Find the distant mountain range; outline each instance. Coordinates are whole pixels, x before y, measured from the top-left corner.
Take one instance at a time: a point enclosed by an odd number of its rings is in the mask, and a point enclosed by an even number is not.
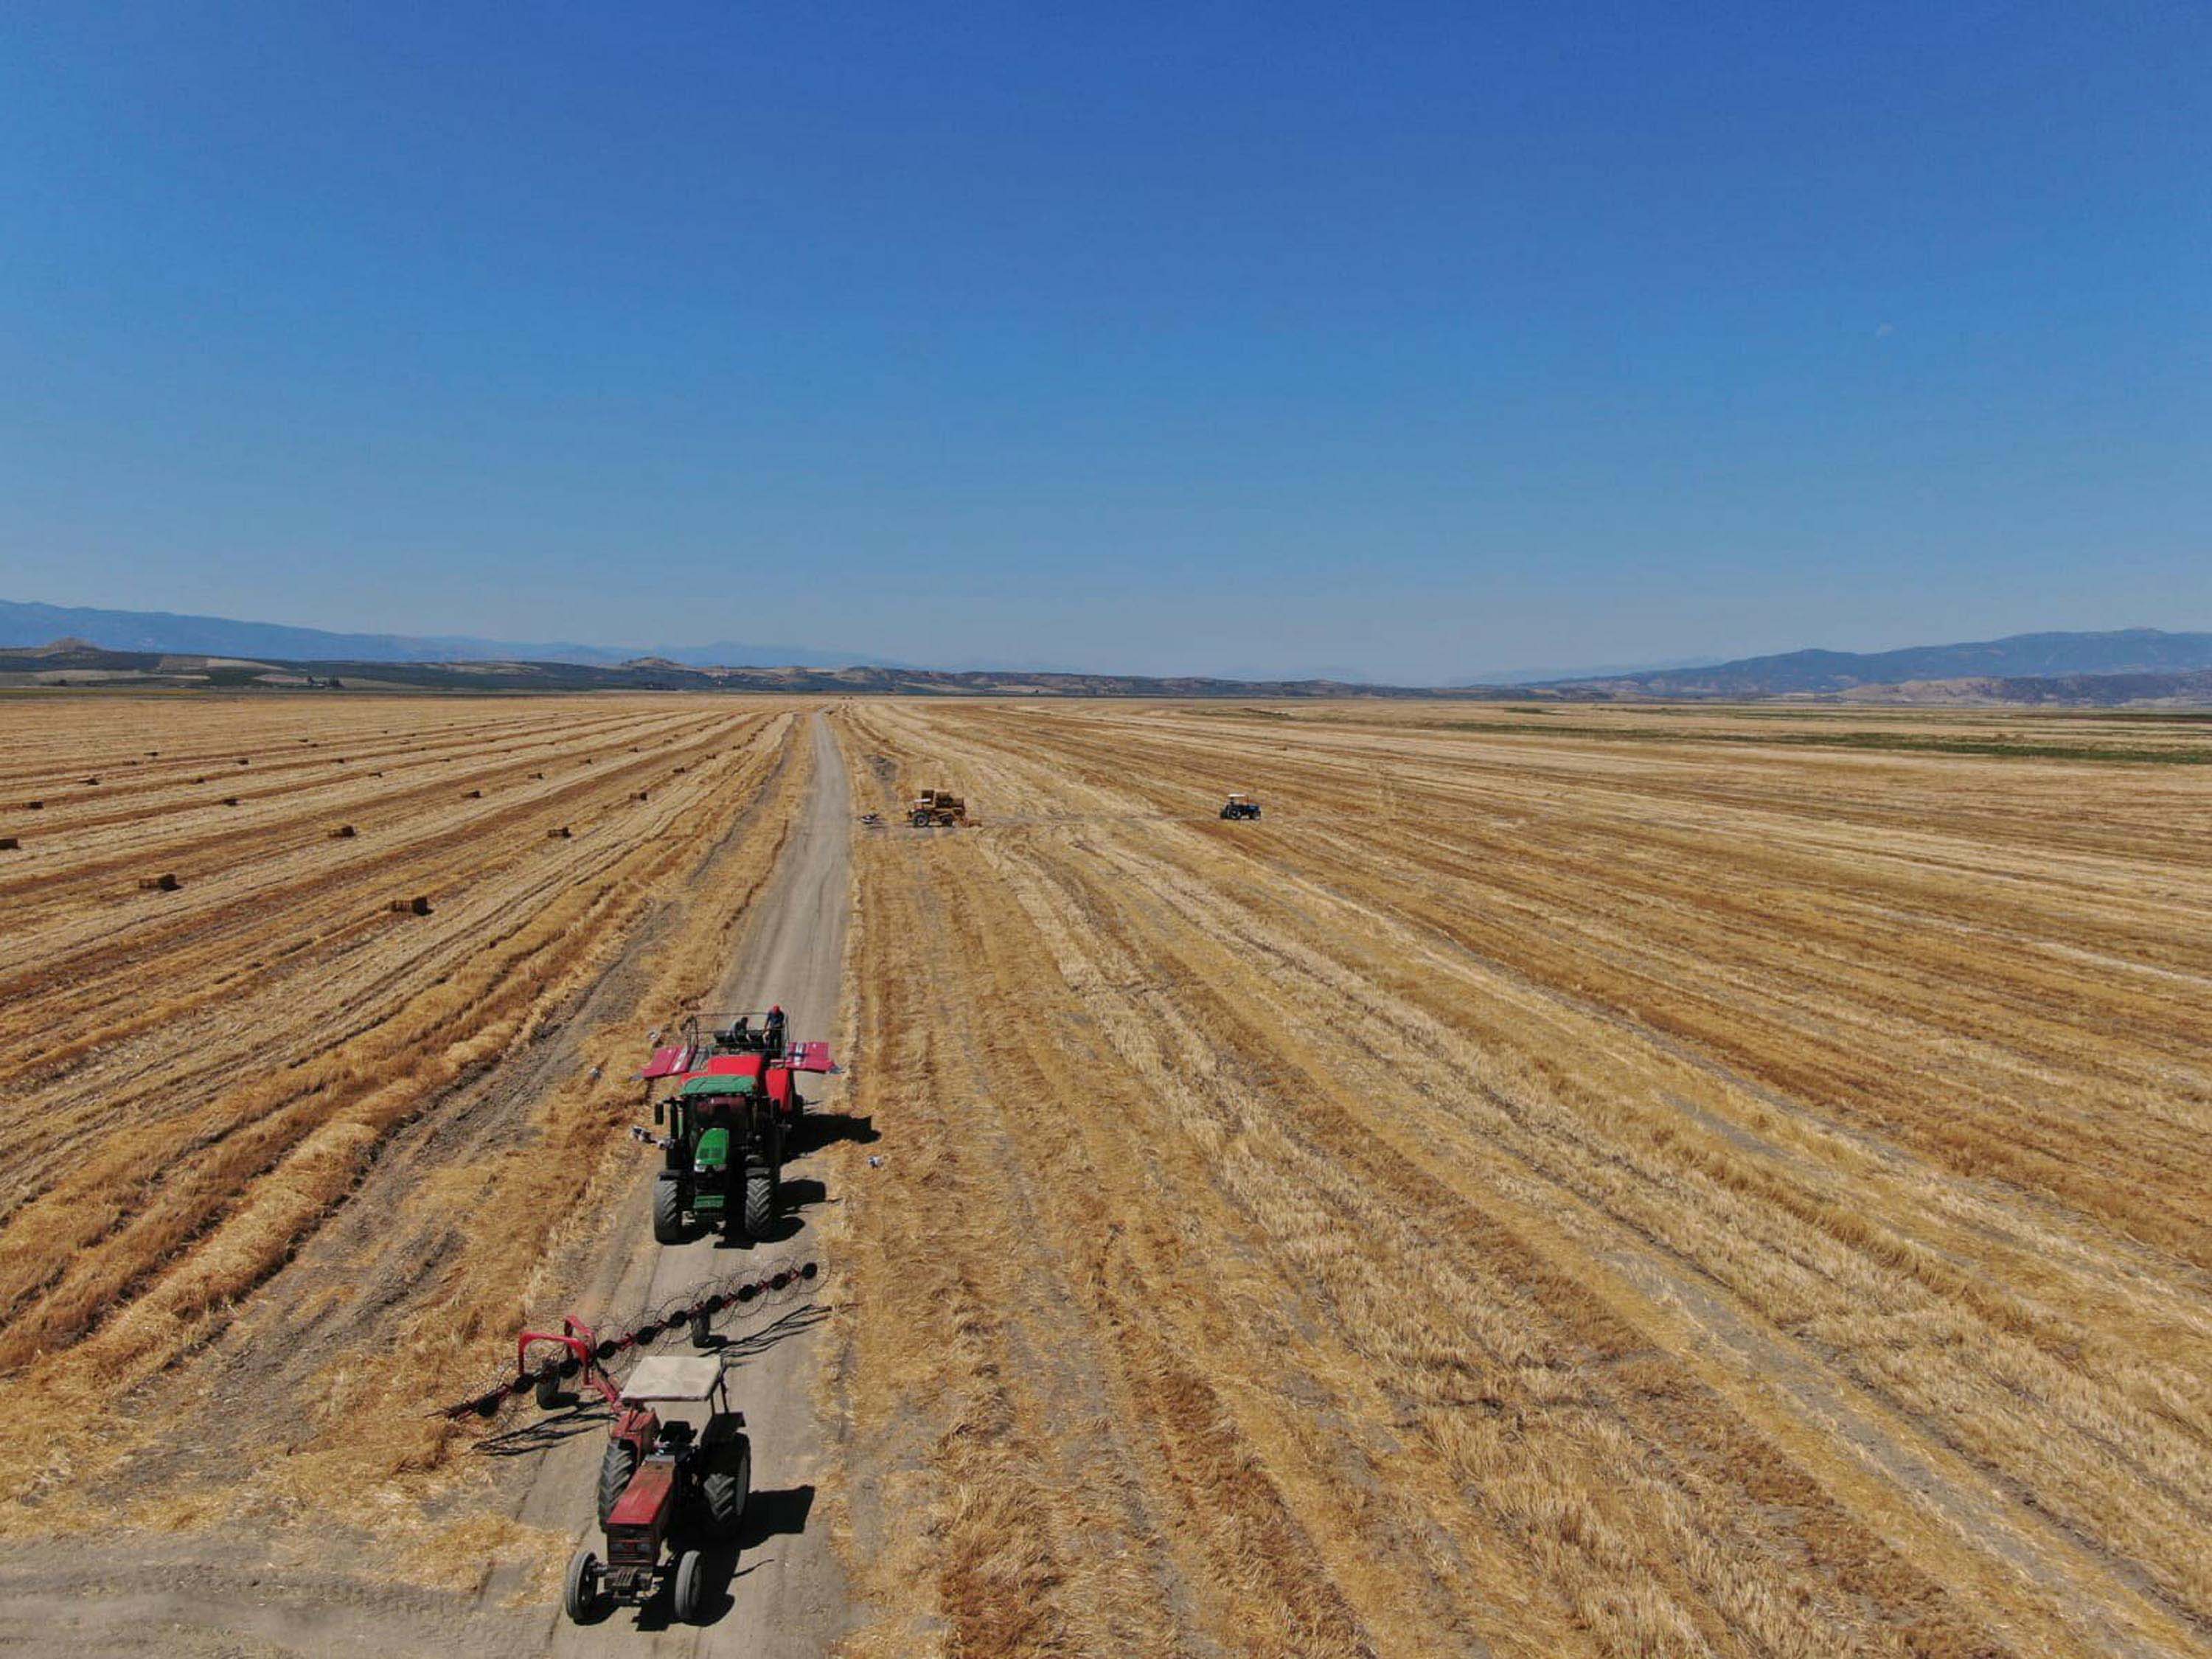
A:
[[[1621,664],[1609,664],[1571,667],[1552,666],[1486,671],[1452,683],[1456,688],[1469,689],[1563,684],[1632,677],[1668,671],[1707,667],[1720,663],[1723,659],[1709,656]]]
[[[1667,664],[1627,672],[1589,672],[1532,683],[1519,677],[1445,690],[1368,685],[1341,672],[1292,678],[1250,672],[1209,677],[1157,677],[998,667],[925,668],[802,647],[729,642],[647,649],[500,641],[472,637],[351,634],[214,617],[0,602],[0,674],[52,676],[61,672],[204,677],[210,658],[245,659],[285,678],[370,679],[453,690],[702,689],[1139,696],[1508,696],[1579,702],[1844,697],[1893,702],[2203,701],[2212,662],[2212,634],[2133,629],[2104,632],[2053,632],[1875,653],[1807,650],[1709,664]]]
[[[469,636],[422,636],[349,633],[204,616],[60,606],[0,600],[0,648],[39,646],[64,636],[89,641],[111,650],[303,660],[369,662],[532,661],[612,665],[649,655],[694,666],[756,665],[838,667],[862,663],[866,656],[800,646],[720,641],[701,645],[612,647],[569,642],[513,642]]]
[[[74,637],[33,647],[0,647],[0,690],[32,687],[283,690],[320,694],[395,689],[450,692],[702,691],[769,692],[816,695],[1310,698],[1360,696],[1428,698],[1446,695],[1425,689],[1371,687],[1326,680],[1238,680],[1030,672],[910,669],[880,665],[828,668],[796,665],[699,668],[659,658],[641,658],[615,665],[506,659],[416,661],[245,657],[237,654],[118,651]]]
[[[2212,633],[2169,633],[2152,628],[2104,632],[2055,632],[1866,653],[1810,649],[1687,668],[1611,676],[1582,676],[1543,683],[1546,690],[1615,697],[1728,699],[1846,693],[1864,688],[1899,686],[1920,682],[2037,680],[2053,681],[2083,676],[2184,674],[2212,667]]]

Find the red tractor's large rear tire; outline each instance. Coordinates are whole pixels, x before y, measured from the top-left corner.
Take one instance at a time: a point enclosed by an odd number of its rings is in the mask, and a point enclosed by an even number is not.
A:
[[[636,1469],[638,1460],[635,1448],[627,1441],[610,1440],[605,1448],[597,1487],[597,1512],[599,1524],[604,1528],[611,1511],[627,1489]]]
[[[571,1621],[580,1625],[589,1622],[600,1610],[600,1566],[596,1554],[588,1549],[578,1551],[572,1558],[566,1573],[563,1600],[564,1610]]]
[[[755,1242],[766,1242],[771,1237],[775,1217],[776,1178],[774,1169],[756,1167],[747,1169],[744,1189],[744,1231]]]
[[[655,1180],[653,1204],[653,1231],[654,1241],[665,1246],[684,1243],[684,1197],[680,1178],[672,1174],[664,1173]]]
[[[685,1551],[678,1556],[674,1576],[672,1595],[672,1612],[677,1621],[687,1624],[700,1623],[704,1611],[704,1563],[702,1554],[696,1551]]]
[[[701,1481],[701,1496],[708,1526],[719,1538],[733,1538],[740,1526],[750,1494],[750,1446],[748,1437],[741,1433],[707,1449],[711,1461]]]

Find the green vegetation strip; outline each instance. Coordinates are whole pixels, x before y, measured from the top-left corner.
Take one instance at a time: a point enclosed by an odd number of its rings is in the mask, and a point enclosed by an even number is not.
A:
[[[2096,762],[2163,764],[2212,764],[2212,746],[2149,748],[2026,741],[1996,738],[1936,737],[1883,732],[1700,732],[1697,733],[1583,725],[1544,726],[1540,732],[1522,722],[1462,720],[1409,723],[1422,729],[1545,736],[1577,735],[1616,741],[1671,744],[1708,743],[1977,756],[2013,759],[2075,760]]]

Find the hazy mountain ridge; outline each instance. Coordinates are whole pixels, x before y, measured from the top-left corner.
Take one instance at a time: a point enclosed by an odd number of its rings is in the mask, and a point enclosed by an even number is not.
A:
[[[0,648],[0,682],[73,684],[337,690],[390,687],[463,692],[510,691],[669,690],[868,695],[1300,698],[1365,696],[1425,699],[1445,695],[1428,689],[1364,686],[1334,681],[1249,681],[1202,678],[908,669],[882,665],[822,668],[799,665],[702,669],[649,657],[614,665],[511,660],[404,662],[111,650],[78,639],[64,639],[35,648]]]
[[[2101,632],[2051,632],[1870,653],[1811,650],[1632,674],[1443,688],[1376,685],[1336,677],[1158,676],[1001,668],[923,669],[897,663],[851,664],[821,653],[724,645],[642,652],[566,647],[590,658],[517,655],[538,649],[463,637],[352,635],[215,618],[0,602],[0,678],[20,684],[72,675],[185,686],[366,683],[447,690],[726,690],[817,693],[1066,696],[1310,698],[1348,696],[1528,698],[1549,702],[1806,699],[1933,704],[1979,702],[2108,706],[2133,702],[2212,702],[2212,634],[2134,629]],[[697,660],[750,651],[785,659],[769,666]],[[311,650],[274,650],[255,641],[304,641]],[[11,643],[45,627],[37,641]]]
[[[33,647],[66,636],[92,641],[111,650],[304,660],[367,662],[531,661],[615,665],[647,655],[695,666],[750,664],[834,667],[860,663],[866,654],[794,646],[723,641],[686,647],[601,647],[568,641],[516,643],[464,635],[409,635],[345,632],[198,615],[67,606],[0,600],[0,648]]]
[[[2062,680],[2081,677],[2122,675],[2170,676],[2212,668],[2212,633],[2172,633],[2148,628],[2098,632],[2049,632],[1866,653],[1810,649],[1726,662],[1706,667],[1613,677],[1565,679],[1544,683],[1547,690],[1589,692],[1614,697],[1737,698],[1840,693],[1916,682]]]

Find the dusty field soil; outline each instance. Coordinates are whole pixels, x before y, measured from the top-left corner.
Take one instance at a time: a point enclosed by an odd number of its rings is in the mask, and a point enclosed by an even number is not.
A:
[[[884,1163],[851,1212],[828,1389],[846,1491],[872,1495],[837,1516],[867,1622],[861,1654],[2130,1655],[2212,1653],[2212,775],[2201,724],[1791,712],[988,705],[848,703],[838,713],[858,805],[884,811],[926,784],[964,792],[981,828],[862,836],[856,1108],[883,1131]],[[1259,793],[1264,822],[1218,822],[1226,789]]]
[[[0,969],[0,1352],[10,1409],[0,1431],[0,1523],[21,1565],[38,1558],[161,1607],[165,1565],[216,1594],[192,1612],[220,1630],[229,1583],[239,1628],[289,1638],[250,1614],[273,1590],[321,1583],[333,1605],[373,1610],[343,1628],[373,1643],[380,1616],[427,1645],[418,1607],[364,1584],[479,1595],[496,1568],[534,1595],[570,1533],[521,1517],[520,1469],[495,1465],[425,1409],[468,1393],[507,1361],[520,1317],[556,1316],[597,1282],[611,1292],[644,1224],[626,1204],[645,1162],[628,1137],[642,1033],[725,987],[753,902],[769,883],[818,769],[798,705],[704,699],[29,700],[0,704],[0,833],[21,842],[0,857],[8,945]],[[340,1627],[309,1618],[301,1651],[342,1646]],[[474,1614],[431,1597],[445,1626]]]

